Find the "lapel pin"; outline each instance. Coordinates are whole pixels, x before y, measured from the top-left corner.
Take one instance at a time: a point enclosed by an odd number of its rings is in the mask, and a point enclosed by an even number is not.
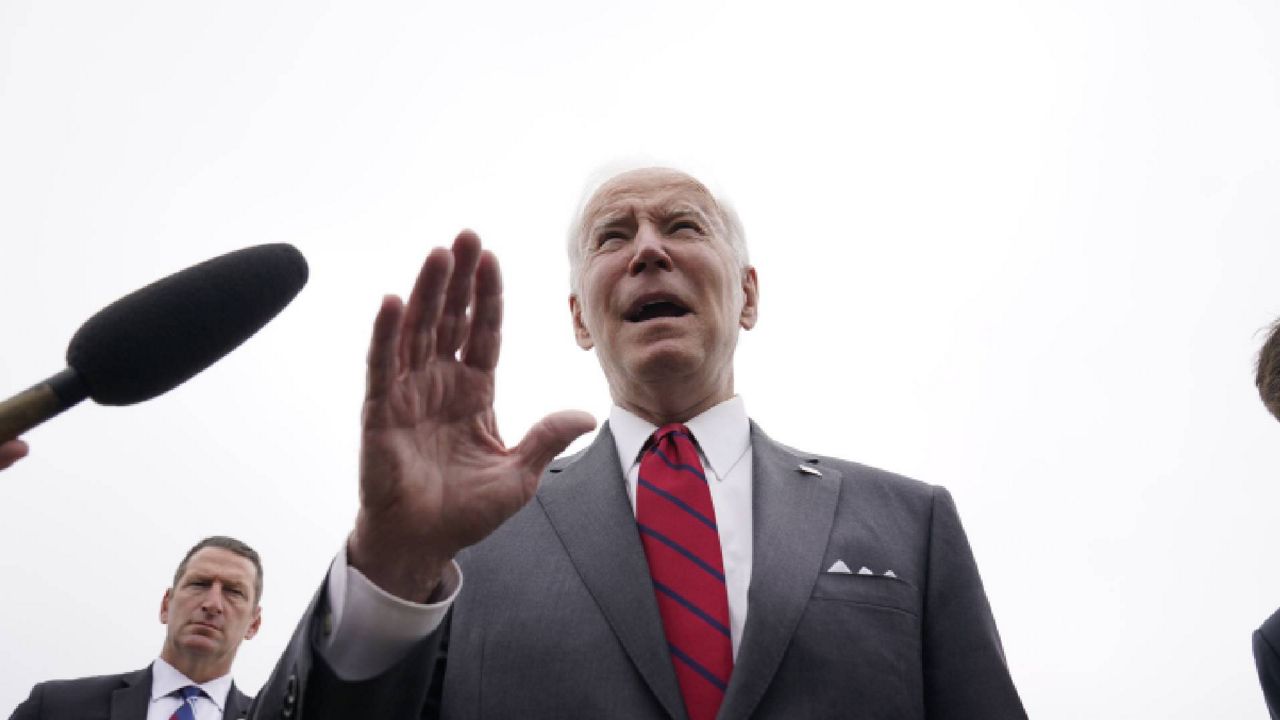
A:
[[[805,473],[816,476],[821,477],[822,473],[818,470],[806,464],[801,464],[797,466],[799,470]]]

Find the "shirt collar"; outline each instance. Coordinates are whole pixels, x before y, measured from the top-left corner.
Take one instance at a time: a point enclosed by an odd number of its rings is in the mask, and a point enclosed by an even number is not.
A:
[[[197,685],[218,708],[220,712],[224,712],[227,698],[232,682],[232,677],[229,673],[204,683],[195,683],[162,658],[157,658],[152,667],[152,678],[151,697],[152,701],[171,695],[176,691],[188,685]]]
[[[736,395],[707,410],[685,423],[696,440],[699,448],[716,478],[723,479],[750,446],[750,425],[741,396]],[[609,423],[621,464],[624,477],[637,462],[644,445],[657,426],[614,404],[610,414]]]

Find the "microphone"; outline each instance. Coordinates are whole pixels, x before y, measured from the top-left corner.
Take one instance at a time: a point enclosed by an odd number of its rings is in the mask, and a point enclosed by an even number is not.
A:
[[[299,292],[308,279],[308,266],[302,254],[292,245],[280,243],[244,248],[203,262],[163,278],[108,305],[85,322],[73,336],[66,351],[67,368],[39,384],[0,403],[0,444],[12,439],[89,397],[103,405],[124,406],[151,399],[180,385],[236,348],[274,318]]]

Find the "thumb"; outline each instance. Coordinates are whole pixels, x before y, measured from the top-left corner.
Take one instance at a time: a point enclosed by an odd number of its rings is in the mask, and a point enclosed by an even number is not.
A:
[[[560,411],[546,416],[532,427],[516,447],[515,452],[521,463],[535,477],[539,476],[549,463],[569,445],[573,440],[596,427],[595,419],[589,414],[581,411]]]

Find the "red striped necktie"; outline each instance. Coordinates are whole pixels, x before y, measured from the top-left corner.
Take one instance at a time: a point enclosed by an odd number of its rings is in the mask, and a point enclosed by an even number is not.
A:
[[[674,669],[690,720],[712,720],[720,708],[733,666],[727,597],[721,548],[708,482],[688,429],[683,424],[669,424],[655,431],[641,461],[636,496],[637,524],[649,567]]]

